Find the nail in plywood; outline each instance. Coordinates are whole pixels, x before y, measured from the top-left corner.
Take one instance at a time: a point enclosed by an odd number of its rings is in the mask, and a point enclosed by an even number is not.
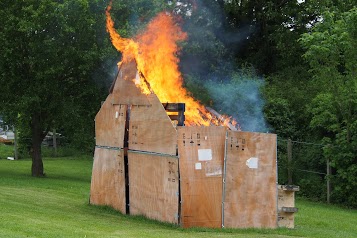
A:
[[[178,127],[178,149],[180,161],[181,201],[181,223],[183,227],[213,227],[217,228],[221,227],[222,217],[222,180],[225,136],[226,130],[224,127],[210,126],[212,127]]]
[[[297,212],[297,208],[295,208],[295,191],[299,191],[299,187],[297,186],[285,185],[278,185],[278,227],[294,228],[294,213]]]
[[[130,214],[135,215],[143,215],[149,218],[165,222],[178,223],[178,215],[179,199],[178,194],[179,190],[178,157],[172,157],[148,154],[136,153],[128,151],[129,170],[130,204]]]
[[[129,150],[135,150],[146,151],[160,153],[174,155],[176,155],[177,139],[177,133],[161,102],[159,100],[155,94],[151,94],[147,97],[150,103],[150,106],[132,106],[130,114],[129,135]]]
[[[232,228],[246,228],[250,227],[261,228],[273,228],[277,227],[277,193],[276,184],[277,180],[276,155],[276,135],[272,134],[267,134],[244,132],[237,132],[229,131],[227,140],[226,163],[225,195],[224,208],[224,226]]]
[[[134,82],[136,80],[140,80],[139,75],[137,69],[137,65],[135,61],[129,61],[131,62],[124,63],[120,65],[118,74],[116,79],[112,87],[112,93],[113,95],[112,100],[112,104],[135,105],[148,105],[150,104],[148,100],[146,95],[141,92],[141,89],[136,86]]]
[[[96,116],[95,121],[96,144],[103,146],[118,147],[123,148],[124,134],[125,130],[126,110],[127,106],[123,105],[115,105],[111,104],[112,95],[110,94],[105,101]]]
[[[124,154],[123,150],[113,150],[101,148],[96,148],[95,150],[92,173],[91,188],[90,199],[90,203],[96,205],[107,205],[112,207],[120,212],[125,213],[125,186],[124,163]]]

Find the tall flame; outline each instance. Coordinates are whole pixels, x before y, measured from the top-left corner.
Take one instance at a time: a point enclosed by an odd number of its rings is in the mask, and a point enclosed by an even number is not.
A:
[[[145,31],[137,36],[135,40],[121,37],[116,31],[114,27],[114,23],[110,15],[111,5],[108,5],[106,12],[106,26],[111,38],[112,43],[116,49],[122,53],[123,57],[121,62],[125,62],[135,58],[137,63],[138,71],[143,74],[150,87],[141,79],[139,86],[144,94],[148,94],[152,91],[156,94],[161,102],[182,102],[186,104],[185,119],[186,125],[203,125],[207,126],[211,124],[220,125],[224,125],[230,122],[229,118],[220,119],[214,116],[202,105],[199,102],[192,98],[184,87],[182,77],[178,67],[179,60],[176,54],[180,49],[175,42],[184,40],[188,37],[174,21],[173,17],[165,13],[158,14],[148,25]]]

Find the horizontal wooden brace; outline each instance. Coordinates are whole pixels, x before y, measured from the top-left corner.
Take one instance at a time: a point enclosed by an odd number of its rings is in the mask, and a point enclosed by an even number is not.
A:
[[[299,186],[293,185],[278,185],[278,189],[280,189],[284,191],[299,191]]]
[[[298,208],[294,207],[282,207],[278,209],[279,211],[279,212],[294,213],[298,212]]]
[[[163,106],[166,111],[170,112],[174,112],[185,111],[185,103],[162,103]]]

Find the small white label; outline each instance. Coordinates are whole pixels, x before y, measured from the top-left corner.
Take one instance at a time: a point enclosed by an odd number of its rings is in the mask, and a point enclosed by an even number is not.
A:
[[[246,165],[250,168],[253,169],[257,169],[258,167],[258,158],[254,157],[251,158],[246,161]]]
[[[208,164],[205,168],[205,172],[207,177],[216,176],[221,176],[222,174],[222,166],[220,165],[210,165]]]
[[[198,149],[198,160],[201,161],[207,161],[212,160],[212,150],[210,149]]]
[[[202,167],[201,163],[195,163],[195,169],[197,170],[201,170],[202,168]]]
[[[118,118],[119,115],[118,111],[116,111],[115,118]]]

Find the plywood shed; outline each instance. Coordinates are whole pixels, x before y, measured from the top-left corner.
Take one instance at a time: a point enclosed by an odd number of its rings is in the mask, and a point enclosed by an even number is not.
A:
[[[213,126],[206,127],[200,126],[187,127],[175,125],[167,114],[163,105],[154,93],[148,95],[142,94],[133,81],[140,75],[133,60],[120,65],[118,74],[105,101],[95,119],[96,131],[96,146],[93,165],[90,199],[90,204],[110,206],[126,214],[141,215],[157,220],[181,225],[183,227],[220,227],[241,228],[256,227],[273,228],[278,227],[276,145],[276,135],[235,131],[229,131],[225,127]]]

